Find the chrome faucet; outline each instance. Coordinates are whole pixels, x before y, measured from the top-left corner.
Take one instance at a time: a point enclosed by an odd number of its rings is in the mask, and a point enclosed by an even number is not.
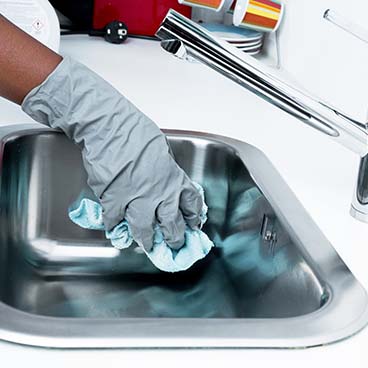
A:
[[[360,155],[361,159],[357,183],[351,207],[351,215],[357,219],[368,223],[368,125],[354,120],[341,112],[307,93],[291,86],[271,74],[266,66],[250,56],[237,49],[228,43],[216,37],[199,25],[173,10],[170,10],[161,25],[156,34],[161,40],[161,46],[167,51],[182,59],[193,58],[212,68],[256,94],[262,98],[337,141],[354,152]]]

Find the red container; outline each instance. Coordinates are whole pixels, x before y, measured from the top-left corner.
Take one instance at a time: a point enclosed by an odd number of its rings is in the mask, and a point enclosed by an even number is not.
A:
[[[157,30],[161,22],[166,15],[169,9],[171,8],[190,18],[191,16],[191,8],[186,6],[180,5],[177,0],[94,0],[93,25],[93,29],[100,29],[105,28],[106,24],[114,20],[119,20],[123,22],[127,25],[129,34],[153,36]]]

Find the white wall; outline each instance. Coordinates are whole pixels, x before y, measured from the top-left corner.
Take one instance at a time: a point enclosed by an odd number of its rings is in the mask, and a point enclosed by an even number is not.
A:
[[[316,93],[337,107],[343,108],[346,112],[363,121],[367,117],[368,105],[368,44],[365,43],[323,19],[323,15],[326,9],[331,8],[354,21],[367,28],[368,0],[284,0],[286,7],[284,22],[280,30],[280,43],[281,65],[302,85],[312,92]]]

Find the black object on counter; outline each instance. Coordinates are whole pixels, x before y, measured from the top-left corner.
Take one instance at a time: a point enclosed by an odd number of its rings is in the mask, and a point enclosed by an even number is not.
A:
[[[128,35],[128,30],[127,26],[123,22],[116,20],[114,20],[106,25],[106,27],[102,30],[91,30],[88,34],[91,36],[103,36],[106,41],[112,43],[116,44],[120,44],[122,43],[127,39]]]

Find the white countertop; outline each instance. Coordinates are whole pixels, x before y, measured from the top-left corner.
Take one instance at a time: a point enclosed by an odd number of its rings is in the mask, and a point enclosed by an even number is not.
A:
[[[368,289],[368,226],[349,217],[349,209],[355,183],[359,158],[313,129],[306,126],[211,70],[199,64],[182,62],[163,52],[158,42],[133,39],[120,46],[108,44],[101,39],[93,39],[86,36],[67,36],[62,39],[61,52],[70,55],[84,63],[108,80],[162,128],[170,128],[205,131],[232,137],[251,143],[262,150],[270,159],[360,282]],[[1,366],[46,367],[85,366],[91,368],[103,366],[135,366],[164,367],[168,366],[185,367],[197,365],[210,365],[216,367],[228,365],[256,367],[306,367],[332,364],[336,367],[348,366],[355,368],[368,367],[368,327],[359,334],[345,341],[328,346],[303,350],[207,350],[82,350],[68,351],[25,347],[0,341]],[[0,100],[0,125],[31,121],[21,112],[19,107],[4,100]]]

